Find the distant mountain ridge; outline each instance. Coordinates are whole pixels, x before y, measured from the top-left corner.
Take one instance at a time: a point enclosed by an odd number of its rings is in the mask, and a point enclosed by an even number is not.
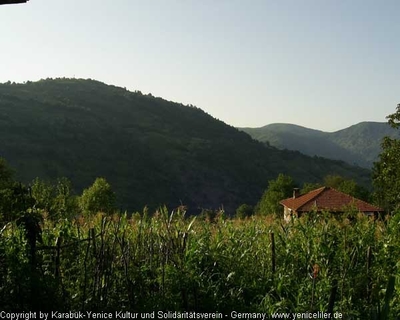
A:
[[[344,129],[333,132],[326,132],[308,128],[297,125],[280,123],[271,124],[258,128],[238,128],[250,135],[255,139],[281,149],[295,150],[310,156],[319,156],[337,160],[341,160],[351,164],[367,168],[371,168],[373,164],[378,158],[381,151],[381,142],[384,136],[400,138],[399,132],[391,127],[385,122],[375,122],[367,121],[356,124]]]
[[[70,179],[78,193],[92,184],[96,177],[105,177],[116,193],[120,208],[128,211],[141,210],[147,205],[151,210],[165,204],[171,208],[184,204],[190,209],[209,208],[216,209],[222,206],[231,214],[241,203],[256,204],[268,184],[268,180],[275,179],[280,172],[289,175],[299,184],[306,182],[321,182],[327,174],[336,174],[353,179],[365,186],[370,186],[370,171],[352,166],[340,161],[334,161],[316,157],[309,157],[294,151],[283,151],[273,147],[266,147],[243,132],[216,119],[199,108],[172,102],[136,91],[134,92],[93,80],[58,78],[20,84],[10,83],[0,84],[0,156],[5,158],[16,171],[20,180],[28,184],[35,176],[49,181],[64,176]]]

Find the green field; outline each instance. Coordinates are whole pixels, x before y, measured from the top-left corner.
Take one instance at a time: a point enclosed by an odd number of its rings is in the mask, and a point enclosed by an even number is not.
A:
[[[242,220],[225,218],[223,212],[195,217],[186,217],[182,208],[172,211],[162,208],[150,217],[145,214],[134,214],[131,218],[120,214],[110,215],[98,214],[93,216],[53,221],[45,217],[6,223],[0,234],[0,302],[2,310],[30,311],[34,310],[131,311],[139,312],[166,311],[218,311],[224,313],[234,310],[244,312],[294,312],[327,311],[342,312],[346,319],[395,319],[400,315],[399,284],[400,229],[397,217],[378,221],[350,212],[340,217],[312,214],[285,225],[280,217],[253,217]]]

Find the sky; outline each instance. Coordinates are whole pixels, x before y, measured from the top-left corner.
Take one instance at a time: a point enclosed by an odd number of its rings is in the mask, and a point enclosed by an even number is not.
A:
[[[25,4],[0,6],[0,82],[12,81],[20,82],[59,77],[89,78],[185,104],[192,104],[230,125],[238,127],[259,127],[272,123],[290,123],[326,131],[335,131],[363,121],[386,121],[385,117],[394,112],[400,100],[400,25],[399,20],[400,0],[371,1],[367,0],[168,0],[31,0]]]

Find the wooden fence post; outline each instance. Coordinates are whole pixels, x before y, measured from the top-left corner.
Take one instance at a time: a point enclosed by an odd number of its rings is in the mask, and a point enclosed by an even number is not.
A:
[[[371,246],[368,246],[367,251],[367,266],[366,270],[368,282],[367,285],[367,300],[370,301],[372,283],[370,275],[370,270],[372,262],[372,251]]]
[[[275,244],[275,240],[274,233],[272,232],[270,233],[271,247],[271,266],[272,274],[275,274],[276,268],[276,257]]]
[[[55,277],[59,282],[60,270],[60,255],[62,240],[61,236],[59,236],[56,240],[56,249],[55,266]]]

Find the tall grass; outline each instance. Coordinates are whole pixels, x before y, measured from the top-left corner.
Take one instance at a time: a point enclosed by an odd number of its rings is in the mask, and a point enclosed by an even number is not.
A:
[[[400,314],[399,288],[400,226],[397,217],[383,221],[374,221],[360,214],[350,219],[311,214],[288,224],[270,217],[252,217],[245,220],[223,218],[222,214],[211,222],[196,217],[186,217],[183,210],[169,211],[162,207],[151,218],[146,214],[129,217],[125,214],[106,216],[102,214],[73,220],[62,219],[55,222],[45,218],[40,222],[41,232],[35,247],[35,260],[31,256],[31,242],[27,240],[26,226],[8,223],[0,232],[0,310],[97,310],[106,311],[123,310],[136,311],[173,310],[220,311],[279,312],[336,311],[344,313],[347,319],[356,318],[396,319]]]

